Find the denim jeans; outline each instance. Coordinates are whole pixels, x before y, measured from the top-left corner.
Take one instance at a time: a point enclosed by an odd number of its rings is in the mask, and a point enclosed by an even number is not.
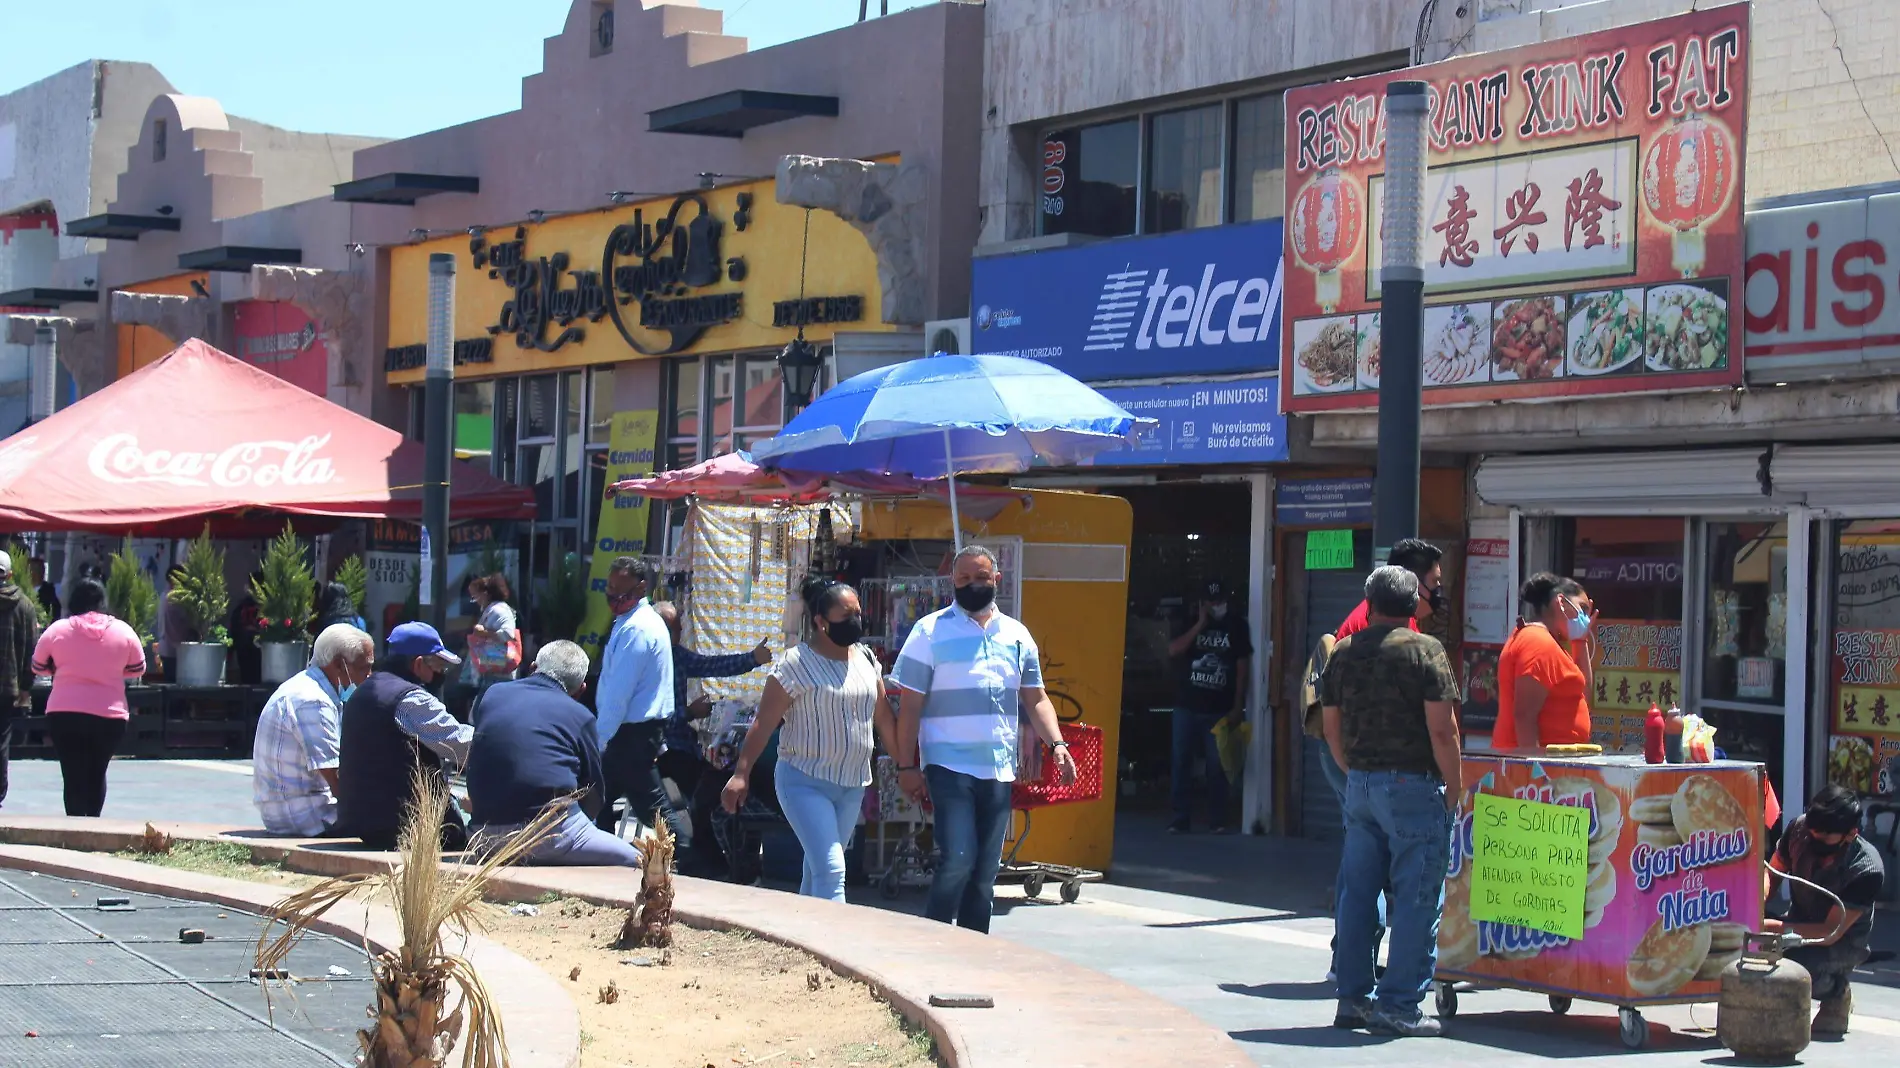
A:
[[[1229,785],[1219,757],[1218,744],[1212,730],[1223,716],[1176,707],[1172,715],[1171,791],[1175,824],[1185,829],[1190,823],[1193,805],[1192,772],[1195,758],[1200,756],[1205,766],[1206,796],[1209,827],[1220,828],[1227,824]]]
[[[641,855],[634,846],[610,832],[600,830],[575,804],[552,832],[531,850],[521,863],[529,865],[594,866],[618,866],[639,867]],[[470,850],[483,855],[500,846],[505,838],[520,830],[525,824],[502,825],[490,824],[471,828]]]
[[[1347,773],[1333,758],[1330,746],[1323,746],[1321,764],[1322,772],[1335,795],[1342,815],[1342,827],[1346,808]],[[1336,926],[1336,932],[1331,947],[1335,954],[1332,971],[1338,973],[1336,954],[1338,946],[1337,923],[1342,913],[1346,879],[1343,853],[1340,868],[1336,876],[1334,913]],[[1373,940],[1373,950],[1375,961],[1384,936],[1388,909],[1388,895],[1382,892],[1378,900],[1378,925],[1375,930]]]
[[[790,824],[803,850],[803,872],[799,891],[800,895],[845,902],[846,847],[858,823],[865,787],[840,785],[808,774],[784,761],[776,769],[776,793],[784,816]]]
[[[933,765],[924,769],[934,813],[933,832],[939,853],[926,907],[927,918],[983,933],[989,932],[995,880],[1000,867],[1002,846],[1012,819],[1010,783],[976,777]]]
[[[1372,938],[1378,926],[1378,898],[1382,887],[1390,886],[1388,970],[1377,981],[1377,1009],[1399,1020],[1415,1019],[1435,973],[1437,939],[1449,858],[1451,814],[1446,805],[1445,785],[1435,776],[1401,772],[1352,771],[1347,775],[1345,847],[1341,870],[1342,892],[1337,927],[1338,998],[1343,1004],[1374,996],[1376,949]]]

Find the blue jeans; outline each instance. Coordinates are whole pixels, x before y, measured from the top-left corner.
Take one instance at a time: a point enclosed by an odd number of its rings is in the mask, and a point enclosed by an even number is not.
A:
[[[575,804],[551,834],[530,851],[521,863],[533,865],[594,866],[620,866],[639,867],[641,855],[634,846],[612,833],[600,830]],[[471,850],[482,854],[498,846],[501,839],[520,830],[522,824],[504,825],[489,824],[473,828]]]
[[[1333,758],[1330,746],[1325,746],[1322,751],[1321,771],[1335,795],[1342,815],[1342,826],[1345,822],[1347,773]],[[1378,924],[1373,936],[1373,950],[1375,959],[1384,936],[1388,909],[1388,895],[1382,892],[1378,900]],[[1337,931],[1338,918],[1343,914],[1343,900],[1347,880],[1344,868],[1344,857],[1342,853],[1340,870],[1336,877],[1334,913]],[[1332,970],[1338,974],[1337,959],[1338,937],[1336,932],[1332,945],[1335,955]]]
[[[799,893],[844,903],[846,868],[845,846],[856,829],[865,788],[861,786],[846,786],[814,777],[783,761],[776,768],[776,792],[780,805],[803,850],[803,871]]]
[[[1189,825],[1194,801],[1191,776],[1194,760],[1199,757],[1204,761],[1209,827],[1222,828],[1227,823],[1229,787],[1212,729],[1223,717],[1218,714],[1176,708],[1172,715],[1171,791],[1175,824],[1184,829]]]
[[[992,914],[994,885],[1001,863],[1002,846],[1012,819],[1010,783],[976,777],[933,765],[923,768],[934,812],[933,830],[938,856],[926,908],[927,918],[987,934]]]
[[[1436,949],[1449,856],[1452,815],[1446,805],[1446,786],[1434,776],[1400,772],[1353,772],[1347,773],[1345,850],[1341,870],[1342,893],[1337,925],[1338,999],[1344,1004],[1374,996],[1378,899],[1382,887],[1390,887],[1390,939],[1387,970],[1377,981],[1376,1008],[1395,1019],[1414,1020],[1435,973]]]

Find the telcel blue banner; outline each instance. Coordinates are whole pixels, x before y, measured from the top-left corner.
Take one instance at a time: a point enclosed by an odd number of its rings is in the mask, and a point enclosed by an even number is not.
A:
[[[1279,364],[1282,273],[1282,221],[1272,220],[1104,242],[1072,248],[975,259],[973,266],[972,352],[1039,359],[1083,380],[1274,370]]]
[[[1099,453],[1088,466],[1187,464],[1265,463],[1285,461],[1288,457],[1285,416],[1279,410],[1278,378],[1266,376],[1230,381],[1100,388],[1102,394],[1136,416],[1155,419],[1158,425],[1144,432],[1138,445]]]

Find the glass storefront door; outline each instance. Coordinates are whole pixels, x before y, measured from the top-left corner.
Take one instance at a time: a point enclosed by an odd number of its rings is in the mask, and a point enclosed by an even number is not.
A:
[[[1827,658],[1815,668],[1826,697],[1827,742],[1825,773],[1827,780],[1864,794],[1892,796],[1900,770],[1900,624],[1900,520],[1851,521],[1840,526],[1833,561],[1831,616],[1824,617],[1828,624]]]
[[[1561,521],[1567,529],[1556,538],[1557,573],[1575,577],[1598,607],[1592,700],[1593,740],[1609,751],[1641,752],[1645,714],[1652,703],[1665,709],[1682,701],[1686,523],[1682,518],[1620,517],[1580,517]]]

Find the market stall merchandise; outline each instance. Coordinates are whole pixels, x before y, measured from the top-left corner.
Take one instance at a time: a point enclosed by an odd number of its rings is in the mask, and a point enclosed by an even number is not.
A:
[[[1639,1049],[1649,1041],[1643,1006],[1715,1001],[1722,968],[1740,956],[1747,932],[1762,929],[1763,767],[1755,763],[1645,764],[1640,757],[1537,757],[1476,752],[1462,759],[1466,790],[1456,821],[1439,941],[1437,1008],[1444,1018],[1457,1013],[1459,983],[1529,990],[1549,994],[1553,1011],[1566,1012],[1574,997],[1619,1006],[1624,1043]]]

